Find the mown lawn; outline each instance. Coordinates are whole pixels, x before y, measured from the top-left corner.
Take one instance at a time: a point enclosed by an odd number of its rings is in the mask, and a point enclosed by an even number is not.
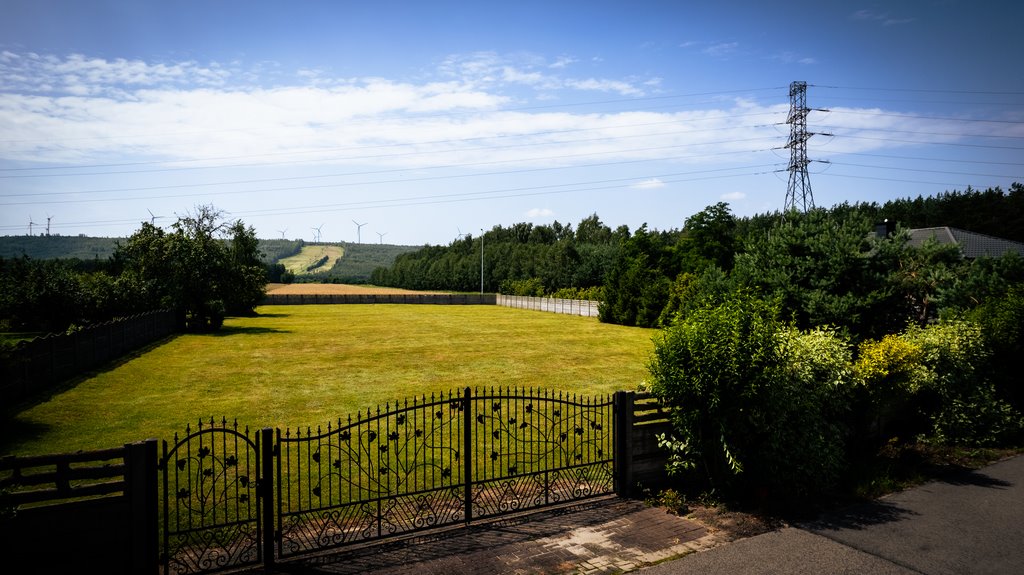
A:
[[[657,331],[598,323],[596,319],[490,306],[337,305],[333,306],[264,306],[254,318],[229,318],[219,334],[175,336],[105,370],[77,380],[21,411],[5,423],[0,453],[23,455],[106,448],[152,437],[167,440],[202,419],[237,419],[241,427],[315,428],[386,403],[468,387],[535,387],[585,395],[635,389],[647,376],[647,363]]]

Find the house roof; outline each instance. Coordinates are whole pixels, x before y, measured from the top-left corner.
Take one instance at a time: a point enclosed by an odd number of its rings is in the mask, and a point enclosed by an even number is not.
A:
[[[909,229],[910,236],[908,244],[915,247],[920,247],[926,240],[933,239],[939,243],[957,245],[965,258],[992,257],[1000,257],[1009,252],[1015,252],[1024,258],[1024,243],[1007,240],[974,232],[948,227]]]

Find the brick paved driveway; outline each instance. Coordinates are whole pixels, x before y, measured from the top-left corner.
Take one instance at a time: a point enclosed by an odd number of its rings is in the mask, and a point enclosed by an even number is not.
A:
[[[567,507],[543,511],[397,541],[295,560],[277,566],[276,574],[346,574],[369,573],[380,575],[512,575],[532,575],[621,573],[721,544],[721,537],[708,531],[700,524],[637,501],[609,497]]]

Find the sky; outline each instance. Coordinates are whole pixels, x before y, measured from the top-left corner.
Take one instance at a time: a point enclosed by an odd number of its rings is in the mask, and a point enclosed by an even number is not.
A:
[[[806,81],[806,157],[814,206],[878,201],[1024,183],[1024,44],[1018,40],[1024,2],[987,0],[647,1],[456,1],[0,0],[0,235],[72,235],[128,237],[146,221],[163,227],[206,206],[253,227],[260,238],[444,246],[464,236],[519,223],[572,225],[594,215],[611,228],[682,229],[688,217],[721,201],[739,218],[784,209],[792,157],[791,84]]]

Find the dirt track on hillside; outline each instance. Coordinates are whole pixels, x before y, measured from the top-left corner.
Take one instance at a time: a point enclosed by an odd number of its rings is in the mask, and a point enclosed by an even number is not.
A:
[[[362,285],[297,283],[298,284],[267,284],[266,294],[295,295],[332,295],[336,294],[347,295],[380,294],[403,294],[434,293],[438,292],[426,292],[384,287]]]

